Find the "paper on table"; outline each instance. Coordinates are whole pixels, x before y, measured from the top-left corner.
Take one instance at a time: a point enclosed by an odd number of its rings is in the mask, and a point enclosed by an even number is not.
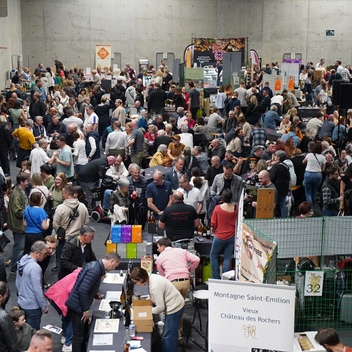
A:
[[[113,333],[118,332],[119,328],[119,324],[120,320],[118,319],[97,319],[95,325],[94,332],[107,333]]]
[[[99,310],[102,311],[110,311],[111,309],[109,302],[112,300],[109,299],[104,299],[100,301]]]
[[[92,341],[93,346],[114,345],[113,344],[113,334],[94,334],[93,337],[93,343]]]
[[[106,291],[105,298],[106,299],[112,301],[120,301],[121,291]]]
[[[119,273],[107,273],[106,276],[103,281],[105,283],[118,284],[122,284],[124,283],[125,275],[124,273],[121,277]]]
[[[142,348],[134,349],[133,348],[133,352],[147,352],[144,348],[140,347]],[[107,352],[109,351],[104,351]]]

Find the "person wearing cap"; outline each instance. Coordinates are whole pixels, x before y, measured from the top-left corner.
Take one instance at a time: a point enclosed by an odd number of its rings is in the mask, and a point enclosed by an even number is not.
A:
[[[243,174],[247,173],[250,169],[249,164],[251,159],[256,159],[257,163],[261,158],[262,154],[265,147],[261,145],[260,145],[253,147],[251,155],[249,156],[245,162],[242,172]]]
[[[183,150],[185,147],[185,145],[184,144],[180,142],[180,135],[177,134],[172,137],[172,141],[168,146],[168,154],[170,158],[171,159],[173,160],[182,154]]]
[[[111,155],[115,156],[120,155],[123,159],[125,156],[127,144],[127,141],[125,133],[121,131],[121,123],[115,119],[113,123],[113,127],[114,131],[109,134],[108,134],[105,146],[105,154],[107,155]]]

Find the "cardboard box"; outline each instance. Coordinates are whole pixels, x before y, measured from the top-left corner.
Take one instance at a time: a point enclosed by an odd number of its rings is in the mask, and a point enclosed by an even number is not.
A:
[[[135,325],[136,331],[137,333],[144,332],[153,332],[153,320],[151,302],[150,300],[133,300],[133,321]]]
[[[131,259],[133,259],[137,258],[137,244],[135,243],[126,243],[126,258]]]
[[[143,243],[137,243],[137,258],[141,258],[145,256],[146,254],[146,247],[147,247],[145,242],[141,242]]]
[[[142,241],[142,225],[132,225],[132,235],[131,237],[132,241],[130,242],[135,243],[141,243]]]
[[[120,256],[122,258],[126,258],[126,244],[124,243],[121,243],[117,244],[117,252]]]
[[[106,254],[113,252],[116,253],[117,249],[117,245],[116,243],[112,243],[111,239],[110,241],[109,239],[106,243]]]
[[[111,230],[111,239],[112,243],[121,243],[121,236],[122,226],[120,225],[112,225]]]
[[[141,267],[147,271],[148,273],[152,273],[153,267],[153,258],[150,256],[143,256],[141,259]]]
[[[122,239],[122,243],[130,243],[132,238],[131,237],[132,226],[130,225],[122,225],[122,236],[121,234]]]

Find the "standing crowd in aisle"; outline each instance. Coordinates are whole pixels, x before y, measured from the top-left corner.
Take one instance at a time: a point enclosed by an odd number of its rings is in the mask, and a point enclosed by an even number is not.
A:
[[[116,215],[120,223],[146,225],[148,210],[152,212],[160,230],[165,230],[167,241],[158,243],[158,252],[179,255],[170,245],[171,241],[194,238],[194,229],[211,227],[214,237],[210,254],[213,278],[220,279],[218,255],[224,249],[224,271],[230,270],[241,191],[246,188],[247,216],[253,216],[258,205],[256,194],[258,188],[275,188],[275,217],[288,218],[298,190],[300,200],[307,202],[310,210],[307,215],[337,216],[340,211],[352,215],[352,147],[351,110],[344,116],[333,106],[329,92],[335,79],[342,77],[351,79],[350,68],[337,61],[334,68],[325,66],[323,61],[314,69],[325,71],[319,86],[312,88],[313,64],[301,68],[300,80],[305,100],[320,107],[319,113],[306,124],[298,117],[299,102],[294,94],[286,89],[275,95],[268,82],[261,81],[263,72],[272,74],[279,70],[278,64],[258,70],[248,86],[243,80],[236,89],[229,85],[219,87],[215,106],[207,118],[201,106],[201,96],[194,83],[190,82],[188,88],[177,86],[163,61],[156,71],[152,66],[137,74],[130,64],[122,71],[115,86],[106,91],[102,89],[100,70],[92,70],[92,79],[87,80],[81,69],[66,70],[60,60],[55,60],[56,72],[39,64],[32,75],[27,68],[17,72],[5,97],[0,97],[1,114],[0,119],[0,228],[12,230],[14,242],[12,257],[4,263],[16,277],[18,307],[11,311],[11,316],[0,308],[0,333],[15,336],[4,349],[16,351],[28,349],[34,329],[39,330],[42,314],[49,313],[44,293],[53,300],[67,288],[58,303],[63,323],[63,351],[84,350],[84,335],[89,315],[89,306],[97,292],[97,277],[118,267],[120,256],[108,255],[101,260],[96,258],[92,247],[95,231],[89,224],[92,212],[98,207],[104,216]],[[162,285],[168,302],[162,302],[158,292],[153,292],[157,305],[155,312],[161,312],[159,305],[165,304],[167,319],[163,350],[173,351],[183,313],[185,281],[189,280],[189,274],[200,262],[191,256],[181,270],[185,277],[178,277],[161,258],[157,268],[166,281],[152,275],[148,278],[143,270],[136,270],[131,277],[137,285]],[[56,264],[52,271],[58,273],[58,283],[65,281],[65,286],[45,284],[45,275],[51,256],[56,256]],[[87,287],[92,288],[84,304],[77,304],[77,278],[87,279]],[[0,265],[0,301],[4,309],[8,294],[5,267]],[[99,187],[101,179],[109,179],[111,184],[105,191],[100,205],[96,205],[93,189]],[[141,173],[141,168],[163,166],[168,168],[165,173],[157,169],[150,184]],[[10,158],[20,170],[13,186],[10,176]],[[281,136],[274,141],[268,140],[268,129],[278,130]],[[149,86],[143,86],[143,75],[149,70],[152,77]],[[86,278],[88,263],[97,276],[93,281]],[[174,106],[175,111],[169,114],[165,105]]]

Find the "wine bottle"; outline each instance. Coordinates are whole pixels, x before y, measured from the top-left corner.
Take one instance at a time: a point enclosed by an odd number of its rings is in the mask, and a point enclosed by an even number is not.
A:
[[[209,219],[207,226],[206,234],[206,238],[209,239],[211,238],[211,230],[210,221]]]
[[[120,297],[120,302],[123,304],[125,304],[126,298],[124,286],[122,286],[122,291]]]
[[[198,236],[202,237],[203,235],[203,227],[201,222],[200,221],[198,228]]]
[[[130,350],[130,339],[128,326],[125,330],[125,337],[123,343],[123,352],[129,352]]]
[[[128,328],[131,322],[131,311],[130,306],[128,302],[126,302],[125,310],[124,315],[124,326]]]
[[[156,220],[155,219],[153,211],[151,214],[150,221],[151,224],[155,224]]]
[[[150,223],[150,212],[148,209],[147,216],[147,223]]]
[[[207,227],[205,222],[204,220],[203,229],[203,237],[206,237],[207,229]]]

